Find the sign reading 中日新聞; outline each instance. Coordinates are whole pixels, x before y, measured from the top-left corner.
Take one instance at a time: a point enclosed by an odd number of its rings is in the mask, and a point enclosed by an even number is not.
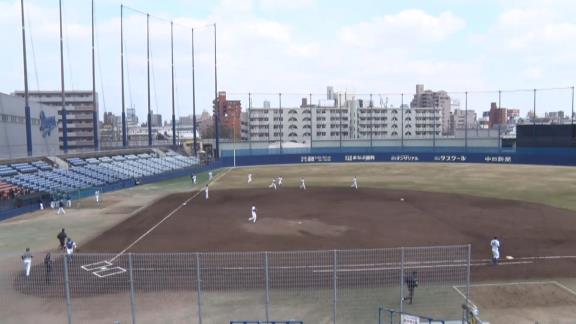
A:
[[[512,163],[512,157],[510,156],[485,156],[484,161],[490,163]]]

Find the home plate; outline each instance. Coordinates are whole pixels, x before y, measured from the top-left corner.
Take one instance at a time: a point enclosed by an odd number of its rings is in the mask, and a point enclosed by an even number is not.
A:
[[[515,258],[512,256],[506,256],[506,259],[508,260],[512,260]]]
[[[186,206],[188,204],[185,202],[181,204],[184,206]]]

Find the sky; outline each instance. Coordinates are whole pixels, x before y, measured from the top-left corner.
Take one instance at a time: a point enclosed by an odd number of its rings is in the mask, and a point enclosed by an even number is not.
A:
[[[573,87],[576,81],[576,0],[414,0],[396,1],[274,0],[164,1],[142,0],[95,0],[96,24],[96,72],[101,116],[104,111],[121,112],[120,45],[120,3],[124,4],[125,71],[126,105],[135,107],[140,119],[144,119],[147,111],[146,18],[141,12],[150,13],[151,90],[151,109],[168,117],[172,110],[171,86],[170,20],[174,21],[175,103],[177,117],[192,113],[191,31],[194,27],[196,98],[197,111],[210,110],[214,92],[214,56],[213,22],[217,27],[217,68],[218,90],[228,92],[228,99],[239,99],[246,108],[250,92],[253,107],[260,107],[265,99],[274,107],[297,105],[302,97],[311,95],[314,102],[325,97],[326,85],[361,99],[373,94],[377,104],[409,102],[417,83],[424,84],[427,89],[448,91],[454,99],[480,113],[489,109],[489,102],[501,100],[502,107],[520,108],[524,114],[536,105],[538,115],[557,110],[571,111]],[[58,12],[58,0],[25,0],[29,82],[30,90],[60,90],[60,66]],[[90,0],[63,0],[65,89],[70,90],[91,89]],[[20,0],[0,0],[0,40],[4,47],[0,54],[0,92],[8,93],[23,89],[23,75]],[[538,90],[534,103],[534,88],[555,90]]]

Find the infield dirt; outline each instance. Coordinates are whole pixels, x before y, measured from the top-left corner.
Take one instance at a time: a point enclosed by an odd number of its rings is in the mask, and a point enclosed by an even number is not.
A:
[[[335,188],[315,188],[304,191],[293,188],[282,188],[276,191],[268,189],[222,190],[212,191],[208,201],[202,193],[182,207],[182,205],[193,193],[173,194],[157,202],[82,246],[81,253],[98,252],[117,253],[123,250],[175,209],[181,208],[126,252],[266,251],[349,249],[472,244],[472,280],[520,279],[571,276],[576,265],[576,258],[544,259],[549,256],[571,256],[576,250],[576,215],[571,211],[525,202],[476,197],[464,195],[399,190]],[[502,244],[501,256],[512,255],[516,259],[502,262],[500,267],[486,266],[484,261],[490,258],[489,242],[493,236],[498,236]],[[258,209],[258,221],[254,224],[248,222],[252,205]],[[482,266],[475,266],[475,260],[483,260]]]

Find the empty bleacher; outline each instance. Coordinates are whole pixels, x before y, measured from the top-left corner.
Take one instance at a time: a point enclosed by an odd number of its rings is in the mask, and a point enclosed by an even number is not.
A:
[[[34,192],[46,192],[54,194],[71,192],[93,188],[97,188],[127,180],[134,180],[145,177],[157,175],[198,165],[198,159],[187,157],[176,154],[170,154],[161,158],[154,154],[142,153],[136,154],[106,156],[83,158],[76,157],[65,159],[70,167],[66,169],[55,169],[42,160],[29,163],[16,163],[8,165],[0,165],[0,181],[10,186],[28,189]]]

